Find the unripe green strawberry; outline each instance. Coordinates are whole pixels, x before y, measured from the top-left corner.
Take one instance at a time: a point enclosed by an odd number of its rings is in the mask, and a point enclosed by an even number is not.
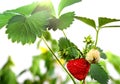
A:
[[[96,49],[91,49],[86,55],[86,60],[90,63],[95,63],[99,62],[100,58],[100,52]]]
[[[90,68],[90,64],[88,63],[89,62],[84,59],[84,58],[80,58],[80,59],[69,60],[67,64],[67,68],[72,75],[77,79],[80,80],[84,80],[86,77],[88,73]]]

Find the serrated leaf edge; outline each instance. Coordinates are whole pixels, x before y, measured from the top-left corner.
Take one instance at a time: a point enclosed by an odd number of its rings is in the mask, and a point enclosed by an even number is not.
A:
[[[65,14],[69,13],[73,13],[73,17],[72,21],[69,26],[68,26],[65,28],[64,29],[66,29],[71,26],[71,25],[74,21],[74,19],[75,13],[73,12],[68,12],[63,14],[60,16],[60,17]],[[63,30],[59,28],[58,28],[58,29]],[[58,18],[58,20],[59,20],[59,19]]]
[[[107,26],[103,26],[109,23],[120,21],[120,19],[112,18],[105,17],[98,17],[98,22],[99,26],[97,27],[106,28]],[[99,21],[100,18],[103,19],[107,19],[114,20],[116,21],[112,21],[104,24],[100,26]],[[109,27],[110,26],[108,26],[108,27]]]
[[[86,24],[94,28],[95,29],[96,29],[96,25],[94,20],[90,18],[78,16],[75,16],[74,18],[81,21]],[[95,26],[89,24],[79,19],[79,18],[83,18],[88,20],[94,22],[94,24]]]

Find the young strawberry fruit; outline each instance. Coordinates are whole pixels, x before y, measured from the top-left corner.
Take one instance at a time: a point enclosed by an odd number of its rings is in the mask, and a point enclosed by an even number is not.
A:
[[[100,59],[100,52],[96,49],[92,49],[86,54],[86,58],[85,59],[90,63],[98,63]]]
[[[90,66],[89,62],[84,59],[85,58],[81,58],[79,59],[69,60],[67,64],[67,68],[72,75],[77,79],[80,80],[84,80],[86,77],[90,68]]]

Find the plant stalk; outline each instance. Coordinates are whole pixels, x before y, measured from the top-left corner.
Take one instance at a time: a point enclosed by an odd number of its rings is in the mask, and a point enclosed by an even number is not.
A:
[[[42,38],[44,42],[50,51],[58,62],[65,71],[70,77],[72,80],[74,84],[76,84],[75,80],[74,79],[64,66],[62,64],[53,51],[49,46],[43,36],[42,37]]]
[[[83,84],[86,84],[85,79],[83,80]]]
[[[95,47],[97,46],[98,41],[98,37],[100,28],[99,27],[97,31],[96,29],[96,36]]]
[[[64,35],[66,39],[67,37],[65,33],[63,29],[62,31]]]

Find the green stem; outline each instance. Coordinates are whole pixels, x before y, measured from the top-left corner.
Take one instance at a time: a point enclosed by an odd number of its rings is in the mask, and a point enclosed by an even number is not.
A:
[[[98,37],[100,28],[99,27],[97,31],[96,29],[96,36],[95,47],[97,46],[98,41]]]
[[[70,77],[72,80],[74,84],[76,84],[76,82],[75,81],[71,75],[67,70],[62,64],[53,51],[49,46],[43,36],[42,38],[43,40],[46,45],[53,55],[58,62],[66,72]]]
[[[67,37],[65,33],[63,29],[62,31],[64,35],[66,39]]]
[[[83,84],[86,84],[85,79],[83,80]]]

